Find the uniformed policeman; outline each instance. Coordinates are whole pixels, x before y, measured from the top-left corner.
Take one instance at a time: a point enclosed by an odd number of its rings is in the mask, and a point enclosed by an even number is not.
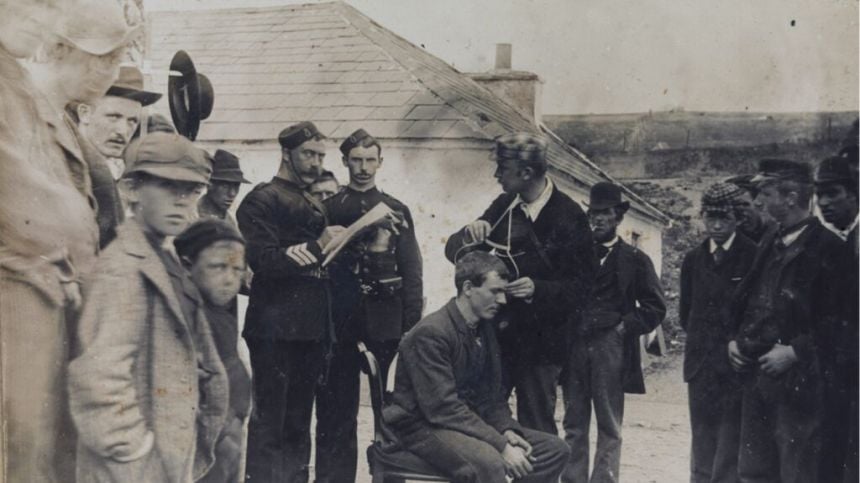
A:
[[[328,225],[324,207],[304,190],[320,174],[325,153],[324,137],[311,122],[303,122],[284,129],[279,136],[282,158],[278,172],[270,182],[261,184],[245,197],[237,212],[238,225],[247,242],[248,261],[255,274],[243,334],[249,347],[254,379],[255,404],[249,426],[246,479],[255,482],[280,482],[307,481],[311,445],[309,432],[315,385],[324,370],[326,350],[333,336],[330,314],[331,301],[329,282],[322,265],[322,248],[344,228]]]
[[[359,399],[359,378],[360,356],[355,342],[362,340],[380,362],[381,371],[384,377],[395,354],[402,335],[420,319],[423,305],[422,262],[411,215],[407,206],[376,188],[376,174],[383,162],[380,143],[363,129],[358,129],[340,145],[344,166],[349,170],[349,184],[341,192],[325,201],[330,223],[347,227],[379,203],[386,203],[397,215],[396,223],[372,228],[335,261],[331,270],[336,303],[335,314],[338,342],[326,384],[320,386],[317,395],[316,482],[343,482],[355,480],[357,451],[357,415]]]

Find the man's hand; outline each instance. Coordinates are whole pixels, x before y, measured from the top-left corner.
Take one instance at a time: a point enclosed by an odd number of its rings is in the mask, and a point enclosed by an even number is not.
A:
[[[533,471],[533,468],[523,449],[507,443],[502,453],[505,464],[507,474],[517,479],[522,478],[526,476]]]
[[[736,340],[731,340],[728,345],[728,350],[729,360],[733,369],[737,372],[743,372],[749,368],[749,366],[753,361],[742,354],[739,349]]]
[[[317,240],[319,247],[324,250],[331,240],[343,232],[346,228],[339,225],[329,226],[325,228],[320,236]]]
[[[524,450],[526,457],[530,457],[532,452],[532,446],[527,441],[514,431],[509,429],[504,432],[504,435],[507,439],[508,443],[512,446],[520,448]]]
[[[78,311],[81,308],[83,301],[80,284],[76,281],[69,281],[65,282],[61,282],[61,286],[67,307],[74,311]]]
[[[534,294],[535,285],[532,279],[528,277],[522,277],[507,284],[505,288],[506,294],[515,298],[526,299],[532,298]]]
[[[491,232],[491,227],[490,223],[484,220],[477,220],[467,225],[465,231],[467,244],[484,242]]]
[[[771,350],[758,359],[761,369],[768,375],[773,377],[781,375],[789,369],[798,359],[794,350],[791,346],[779,344],[775,344]]]

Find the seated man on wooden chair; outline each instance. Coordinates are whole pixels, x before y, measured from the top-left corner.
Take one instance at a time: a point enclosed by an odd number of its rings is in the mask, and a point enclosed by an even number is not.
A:
[[[456,263],[455,283],[458,295],[440,310],[425,317],[400,342],[392,404],[383,410],[383,418],[405,448],[421,457],[454,482],[501,482],[507,476],[526,482],[556,482],[568,457],[570,448],[560,439],[551,435],[521,427],[512,417],[501,384],[501,366],[493,319],[505,301],[505,288],[509,276],[506,266],[495,256],[485,252],[471,252]]]

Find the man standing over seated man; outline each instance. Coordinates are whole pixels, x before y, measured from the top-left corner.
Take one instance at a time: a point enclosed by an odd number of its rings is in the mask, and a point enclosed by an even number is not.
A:
[[[404,338],[400,346],[392,404],[384,409],[383,417],[405,448],[419,456],[456,483],[474,482],[489,483],[504,482],[506,475],[523,482],[556,482],[569,454],[568,446],[555,436],[524,428],[512,418],[506,395],[501,383],[501,361],[493,321],[505,302],[509,273],[504,264],[493,255],[480,251],[467,254],[458,260],[455,270],[456,297],[439,310],[421,320]]]
[[[453,262],[471,250],[494,251],[505,261],[513,280],[505,287],[511,302],[499,326],[505,388],[509,393],[512,384],[516,388],[518,421],[526,427],[554,434],[558,432],[554,417],[558,378],[567,357],[569,324],[576,320],[589,293],[594,272],[591,231],[585,214],[577,203],[558,189],[547,175],[547,144],[544,138],[530,133],[515,133],[497,137],[493,157],[498,164],[494,175],[504,191],[479,218],[450,237],[445,248],[446,257]]]

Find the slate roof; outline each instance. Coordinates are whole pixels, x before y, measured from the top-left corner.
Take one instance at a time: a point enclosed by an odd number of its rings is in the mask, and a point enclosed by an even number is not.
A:
[[[549,160],[556,173],[583,187],[611,178],[582,155],[543,126],[538,126],[518,110],[442,60],[389,31],[347,4],[335,2],[264,8],[207,10],[182,13],[157,11],[149,15],[149,51],[147,57],[154,69],[166,69],[174,52],[181,49],[189,52],[198,70],[209,77],[216,91],[214,113],[201,125],[198,141],[271,141],[285,125],[311,119],[328,137],[346,138],[359,124],[379,138],[403,139],[487,140],[513,130],[542,131],[551,137]],[[636,210],[661,223],[670,221],[664,214],[628,190]],[[155,75],[153,81],[155,90],[166,93],[166,75]],[[165,99],[155,108],[167,112]]]

